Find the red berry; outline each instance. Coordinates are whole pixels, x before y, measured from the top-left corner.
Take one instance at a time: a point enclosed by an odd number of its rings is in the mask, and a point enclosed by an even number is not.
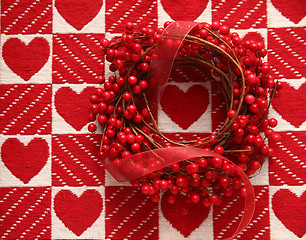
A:
[[[211,162],[214,167],[217,168],[221,168],[223,163],[223,159],[218,157],[214,157]]]
[[[198,165],[202,168],[205,168],[207,165],[207,160],[203,158],[201,158],[198,163],[200,164]]]
[[[212,202],[208,200],[210,199],[205,198],[207,199],[203,199],[201,202],[204,207],[210,207],[212,203]]]
[[[219,202],[220,200],[220,198],[219,197],[215,195],[211,195],[209,199],[211,202],[215,204]]]
[[[116,68],[116,69],[120,70],[122,67],[123,69],[124,63],[121,59],[116,59],[118,60],[115,60],[114,64]]]
[[[171,168],[171,171],[175,173],[179,171],[180,167],[179,164],[175,163],[173,164],[172,164],[170,168]]]
[[[177,195],[179,192],[179,188],[176,186],[172,186],[170,189],[170,193],[173,195]]]
[[[143,185],[141,189],[142,193],[145,195],[149,195],[150,191],[150,185],[146,184],[147,185]]]
[[[132,155],[131,152],[127,151],[123,151],[121,155],[122,158],[130,157]]]
[[[244,187],[243,186],[240,190],[240,194],[242,197],[246,197],[246,188]]]
[[[252,160],[250,164],[250,168],[256,170],[258,170],[261,166],[261,165],[258,161]]]
[[[224,152],[224,148],[221,146],[216,146],[214,150],[215,153],[222,155]]]
[[[229,119],[231,119],[235,116],[236,112],[235,110],[232,110],[228,111],[227,115]]]
[[[159,183],[160,189],[163,191],[167,191],[169,186],[169,185],[168,181],[165,180],[161,180]]]
[[[274,135],[273,133],[271,137],[272,141],[277,142],[279,142],[281,139],[281,135],[278,133],[274,133]]]
[[[227,26],[225,25],[221,25],[223,26],[220,26],[219,31],[220,29],[220,33],[223,35],[225,35],[229,34],[230,30],[231,29]]]
[[[90,123],[88,126],[89,133],[90,132],[95,132],[97,130],[97,126],[93,123]]]
[[[195,204],[199,203],[200,199],[200,196],[197,194],[193,194],[190,198],[192,203]]]
[[[140,144],[136,142],[131,145],[131,150],[134,152],[132,153],[136,153],[140,152]]]
[[[160,43],[162,40],[162,36],[163,35],[158,34],[154,35],[153,39],[155,43]]]
[[[141,71],[146,72],[148,71],[150,66],[149,65],[148,63],[144,62],[142,64],[141,62],[140,69]]]
[[[263,144],[263,139],[259,136],[255,138],[254,141],[254,145],[257,147],[261,147]]]
[[[249,94],[245,96],[245,102],[250,105],[254,103],[255,101],[255,97],[251,94]]]
[[[140,88],[142,89],[146,89],[148,86],[148,82],[144,80],[141,80],[139,83]]]
[[[103,84],[105,82],[105,78],[103,76],[99,76],[97,77],[97,81],[99,84]]]
[[[191,174],[195,173],[199,171],[199,167],[198,164],[194,163],[193,163],[189,165],[188,166]]]
[[[96,120],[96,114],[90,113],[88,115],[88,119],[91,123],[92,122]]]
[[[222,187],[224,187],[224,188],[229,186],[230,182],[231,181],[227,178],[223,176],[220,176],[219,178],[219,182]]]
[[[140,123],[142,120],[142,115],[138,114],[135,114],[133,118],[133,121],[136,123]]]
[[[268,122],[269,126],[274,128],[275,127],[277,126],[278,122],[275,118],[272,118],[268,120]]]
[[[229,187],[226,187],[222,189],[222,193],[223,193],[225,197],[232,197],[233,196],[233,192],[234,192],[231,186],[227,186]]]
[[[213,30],[218,30],[220,26],[220,22],[219,21],[216,21],[212,22],[211,26]]]
[[[127,109],[130,114],[134,115],[137,111],[137,107],[134,105],[129,105]]]
[[[134,85],[132,90],[134,94],[139,94],[141,91],[141,87],[138,85]]]
[[[253,103],[252,105],[251,103],[250,110],[252,113],[258,113],[259,111],[259,105],[255,103]]]
[[[121,144],[125,144],[127,142],[127,138],[125,133],[121,132],[117,134],[117,138],[118,140]]]
[[[137,83],[137,78],[134,76],[130,76],[128,79],[129,84],[134,85]]]
[[[127,142],[131,144],[135,142],[136,140],[136,138],[134,134],[128,134],[127,137]]]

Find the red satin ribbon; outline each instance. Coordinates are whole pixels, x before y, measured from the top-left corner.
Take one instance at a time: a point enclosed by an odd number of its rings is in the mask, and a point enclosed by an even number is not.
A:
[[[223,156],[210,151],[199,148],[189,147],[173,147],[167,148],[156,149],[136,154],[118,161],[113,161],[107,158],[105,162],[105,166],[108,172],[119,182],[130,181],[139,178],[175,163],[188,159],[203,157],[220,157],[228,161],[235,167],[236,171],[244,183],[246,190],[244,212],[239,224],[234,234],[225,240],[232,239],[239,234],[242,230],[246,228],[253,216],[255,208],[255,195],[253,187],[245,173],[236,165]],[[155,50],[151,59],[150,68],[147,79],[150,85],[149,98],[148,96],[150,107],[151,109],[155,110],[170,75],[173,64],[178,51],[185,37],[198,23],[178,21],[171,24],[166,28],[163,34],[163,40]]]

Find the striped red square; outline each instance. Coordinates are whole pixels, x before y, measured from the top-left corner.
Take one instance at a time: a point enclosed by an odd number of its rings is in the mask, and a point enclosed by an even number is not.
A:
[[[132,0],[124,0],[116,2],[112,0],[106,0],[106,4],[105,21],[106,23],[105,28],[105,32],[116,33],[121,33],[124,29],[125,23],[128,21],[132,22],[137,25],[137,28],[146,27],[152,27],[155,29],[157,26],[157,1],[151,0],[146,1]]]
[[[101,137],[97,135],[81,135],[53,135],[52,138],[52,186],[63,186],[67,185],[72,186],[100,186],[104,184],[104,166],[102,161],[97,158],[97,154],[99,150],[100,140]]]
[[[51,235],[51,188],[49,187],[25,187],[21,188],[13,187],[7,188],[0,188],[0,226],[1,224],[0,233],[0,239],[50,239]]]
[[[254,214],[250,224],[246,227],[246,231],[241,232],[237,237],[237,239],[270,239],[269,214],[269,186],[254,186],[255,196],[255,202],[256,206]],[[224,201],[221,206],[214,206],[213,212],[214,226],[214,239],[224,239],[233,235],[235,230],[238,226],[240,219],[243,214],[244,204],[244,198],[238,197],[228,202]]]
[[[52,33],[52,0],[36,1],[38,0],[25,0],[21,1],[9,0],[1,1],[1,33],[8,34],[37,34],[35,33],[44,34]]]
[[[259,0],[247,0],[243,1],[239,0],[226,1],[220,0],[212,0],[212,21],[219,21],[223,24],[228,26],[231,28],[239,29],[260,28],[267,28],[267,8],[266,1],[262,0],[258,1]]]
[[[105,239],[147,239],[154,240],[158,239],[158,204],[151,201],[150,198],[144,195],[137,189],[133,187],[105,187],[105,206],[106,210],[105,215]]]
[[[104,34],[57,34],[53,36],[53,60],[52,73],[53,83],[97,83],[96,79],[98,75],[104,75],[104,60],[101,53],[102,48],[101,44],[101,40],[104,38]]]
[[[303,27],[293,27],[289,28],[272,28],[268,29],[268,60],[272,68],[272,72],[275,77],[279,79],[281,78],[292,79],[299,79],[306,76],[306,63],[305,56],[306,54],[305,41],[303,38],[306,33],[306,29]]]
[[[305,144],[306,132],[304,131],[299,132],[295,131],[289,132],[278,132],[282,137],[281,141],[277,143],[271,142],[269,144],[275,151],[274,157],[271,157],[269,161],[269,175],[270,185],[280,186],[285,184],[293,186],[305,185],[305,164],[306,160],[305,149]]]
[[[0,89],[0,104],[1,108],[0,112],[0,133],[8,135],[20,134],[24,135],[37,134],[51,134],[51,108],[52,86],[48,84],[29,84],[25,85],[2,85]]]

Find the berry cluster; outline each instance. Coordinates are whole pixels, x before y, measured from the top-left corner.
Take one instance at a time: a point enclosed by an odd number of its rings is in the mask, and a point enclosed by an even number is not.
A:
[[[155,31],[151,28],[134,29],[133,23],[127,23],[121,36],[108,40],[102,40],[104,58],[110,63],[109,70],[115,74],[106,80],[100,75],[97,81],[105,87],[97,88],[95,94],[90,97],[91,109],[88,119],[92,122],[97,121],[97,125],[103,131],[99,155],[99,159],[111,158],[115,165],[119,166],[121,160],[134,154],[152,149],[176,146],[191,146],[203,148],[223,155],[238,165],[250,178],[261,168],[266,156],[272,156],[274,151],[264,143],[266,138],[273,141],[279,141],[281,136],[271,129],[277,125],[277,119],[267,117],[270,104],[269,99],[278,96],[282,85],[276,82],[270,74],[270,65],[263,60],[267,53],[263,42],[247,41],[243,42],[236,32],[230,33],[229,27],[222,25],[218,21],[211,24],[201,22],[189,32],[181,46],[175,59],[174,66],[191,65],[206,73],[219,88],[224,98],[227,108],[227,118],[223,126],[208,137],[199,140],[185,141],[179,142],[169,139],[160,132],[147,102],[146,106],[142,106],[138,103],[146,97],[146,92],[151,90],[149,84],[146,79],[154,49],[163,41],[162,35],[164,28],[160,28]],[[245,190],[240,177],[233,165],[219,157],[207,158],[189,159],[161,169],[144,177],[132,181],[133,186],[138,187],[155,202],[160,200],[160,191],[169,191],[168,198],[168,203],[174,203],[177,194],[184,194],[192,205],[200,203],[207,207],[213,204],[220,204],[222,198],[230,198],[238,194],[245,195]],[[98,129],[94,122],[88,125],[89,132],[94,132]],[[165,29],[172,22],[167,22],[164,24]],[[186,208],[182,213],[187,213]]]

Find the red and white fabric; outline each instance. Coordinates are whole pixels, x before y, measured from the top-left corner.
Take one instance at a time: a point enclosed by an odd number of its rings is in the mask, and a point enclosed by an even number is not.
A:
[[[218,20],[234,29],[245,38],[256,37],[264,40],[269,52],[268,59],[272,66],[272,74],[285,84],[280,97],[273,102],[270,115],[280,122],[276,129],[282,136],[281,142],[271,145],[275,150],[275,155],[266,162],[259,176],[252,180],[256,196],[256,209],[252,222],[236,239],[261,239],[272,240],[305,239],[306,205],[305,183],[306,175],[306,137],[306,58],[306,6],[303,1],[295,0],[232,0],[89,0],[2,0],[1,4],[0,113],[0,239],[148,239],[152,240],[179,239],[219,239],[233,231],[241,212],[235,209],[243,203],[242,199],[236,199],[220,207],[204,208],[200,206],[184,218],[174,210],[183,202],[179,200],[173,205],[169,205],[161,195],[161,203],[154,203],[128,184],[117,183],[105,170],[102,162],[97,159],[100,136],[87,133],[88,98],[96,84],[95,77],[102,74],[109,75],[106,64],[100,54],[102,37],[113,37],[123,31],[125,21],[132,21],[139,27],[146,26],[159,27],[167,20],[210,21]],[[193,138],[210,133],[223,119],[223,106],[220,96],[209,80],[195,72],[198,81],[192,81],[179,69],[173,76],[165,90],[166,94],[158,110],[158,121],[162,130],[175,138]],[[188,112],[183,112],[192,103]]]

